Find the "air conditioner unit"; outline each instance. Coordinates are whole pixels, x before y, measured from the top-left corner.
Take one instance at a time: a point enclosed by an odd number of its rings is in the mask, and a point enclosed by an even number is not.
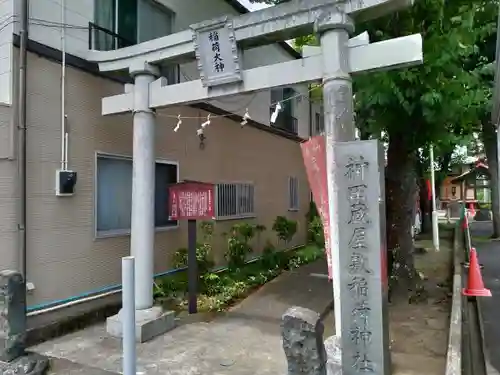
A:
[[[74,195],[75,191],[75,187],[77,179],[77,174],[75,171],[67,170],[56,170],[56,196],[70,196]]]

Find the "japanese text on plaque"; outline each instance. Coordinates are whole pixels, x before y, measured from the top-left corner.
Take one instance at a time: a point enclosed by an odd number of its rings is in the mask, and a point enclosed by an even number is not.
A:
[[[211,197],[207,191],[199,191],[195,192],[191,191],[180,191],[178,198],[179,207],[178,207],[182,217],[186,217],[205,216],[210,208],[210,203]]]
[[[211,31],[208,36],[209,41],[211,44],[211,49],[213,53],[213,68],[215,72],[219,73],[223,73],[225,68],[224,60],[221,55],[221,46],[220,42],[219,33],[218,31]]]

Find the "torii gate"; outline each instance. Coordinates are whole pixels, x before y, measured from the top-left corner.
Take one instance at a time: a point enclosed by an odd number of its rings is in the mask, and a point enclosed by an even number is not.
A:
[[[344,375],[372,372],[368,362],[376,363],[377,373],[387,374],[389,370],[387,363],[387,328],[380,328],[381,334],[372,337],[381,348],[371,352],[376,357],[372,362],[365,353],[355,352],[369,337],[360,338],[355,346],[349,336],[350,328],[341,315],[341,268],[341,253],[338,249],[344,242],[338,210],[342,193],[336,162],[342,158],[335,149],[348,150],[337,143],[354,141],[352,87],[351,74],[412,66],[423,62],[421,35],[417,34],[371,44],[362,37],[348,39],[354,31],[354,20],[363,22],[413,5],[413,0],[293,0],[286,3],[233,18],[225,17],[191,26],[191,29],[114,51],[90,51],[87,58],[98,63],[101,71],[127,70],[134,79],[134,85],[126,85],[124,93],[102,99],[102,115],[133,112],[133,168],[131,252],[136,258],[136,316],[141,325],[160,318],[158,312],[154,310],[152,290],[154,238],[154,171],[155,161],[154,148],[155,109],[173,105],[186,104],[276,87],[322,80],[327,154],[327,168],[333,268],[336,330],[337,336],[342,338],[343,360],[353,359],[356,364],[344,366]],[[240,69],[240,50],[313,33],[318,33],[321,46],[306,48],[302,59],[245,70]],[[155,64],[162,62],[180,63],[194,59],[198,60],[200,79],[168,86],[165,77],[159,77],[159,71]],[[218,72],[213,65],[214,53],[213,32],[217,33],[219,58],[225,58],[225,68]],[[378,231],[381,224],[377,221]]]

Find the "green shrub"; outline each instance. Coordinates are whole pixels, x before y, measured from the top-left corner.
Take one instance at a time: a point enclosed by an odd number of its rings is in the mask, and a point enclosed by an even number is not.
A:
[[[309,204],[309,209],[306,215],[306,217],[307,223],[308,223],[312,222],[314,218],[319,217],[319,212],[318,212],[316,204],[315,205],[314,201],[310,201]]]
[[[277,216],[273,224],[272,230],[276,232],[279,239],[287,244],[290,242],[297,231],[297,222],[293,220],[290,220],[283,216]]]
[[[196,254],[198,267],[198,271],[201,275],[206,272],[214,266],[214,262],[210,259],[211,245],[197,243]],[[188,249],[184,248],[180,248],[174,253],[173,260],[173,264],[174,268],[186,268],[188,265]]]
[[[285,252],[281,251],[277,251],[274,245],[269,241],[268,241],[263,251],[260,261],[261,267],[265,269],[271,270],[284,267],[287,261],[287,256]]]
[[[298,250],[297,250],[293,256],[291,256],[288,262],[288,269],[298,268],[302,265],[310,263],[318,259],[324,255],[323,250],[315,246],[307,246],[303,248]]]
[[[253,249],[249,243],[256,233],[256,226],[248,223],[241,223],[233,225],[228,235],[227,233],[227,250],[225,254],[225,257],[228,263],[228,268],[237,268],[241,267],[245,264],[248,254],[252,253]]]
[[[218,294],[222,292],[224,285],[221,278],[218,274],[214,273],[207,273],[201,276],[201,292],[209,296],[213,296]]]
[[[211,241],[213,235],[214,227],[213,222],[200,222],[200,228],[202,235],[203,242],[196,244],[196,255],[199,274],[203,274],[209,271],[214,265],[212,258],[213,251]],[[188,264],[188,248],[180,248],[174,253],[173,260],[173,264],[174,268],[185,268]]]
[[[215,227],[214,222],[210,221],[202,221],[199,226],[203,236],[204,241],[206,242],[212,239]]]
[[[157,283],[154,284],[154,298],[162,297],[166,297],[183,296],[187,290],[188,286],[187,273],[183,272],[180,272],[173,275],[170,275],[163,278]]]
[[[312,243],[321,248],[323,248],[325,244],[324,232],[322,222],[319,216],[317,216],[312,219],[312,221],[308,223],[308,239],[309,243]]]

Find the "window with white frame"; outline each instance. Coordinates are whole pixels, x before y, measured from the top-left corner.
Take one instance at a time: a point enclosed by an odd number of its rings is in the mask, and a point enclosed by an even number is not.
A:
[[[98,154],[96,162],[96,187],[95,216],[95,227],[97,236],[108,236],[126,234],[130,233],[131,223],[132,193],[132,158],[126,157]],[[174,227],[178,225],[177,221],[169,220],[168,213],[168,186],[178,181],[178,164],[169,162],[157,161],[156,165],[155,184],[155,227],[160,228]]]
[[[216,185],[216,217],[218,220],[243,218],[255,216],[255,194],[254,185],[251,183],[220,183]]]
[[[292,211],[297,211],[299,208],[299,185],[298,178],[296,177],[289,177],[288,185],[289,205],[289,210]]]

